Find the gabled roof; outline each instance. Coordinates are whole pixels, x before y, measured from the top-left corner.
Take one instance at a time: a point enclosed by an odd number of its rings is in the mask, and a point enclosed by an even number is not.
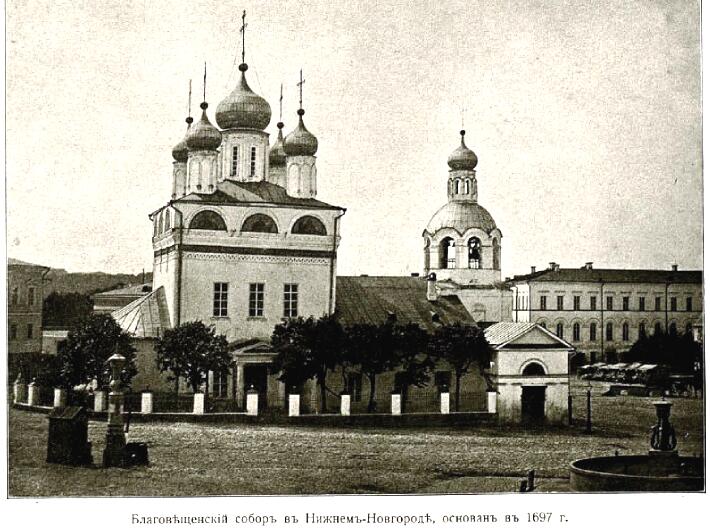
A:
[[[160,337],[166,329],[170,328],[169,316],[164,288],[162,286],[121,308],[111,313],[111,315],[121,327],[125,331],[136,337],[143,338]]]
[[[337,278],[336,314],[340,322],[346,326],[357,324],[381,324],[394,316],[399,324],[415,323],[431,332],[440,324],[450,324],[456,322],[464,324],[476,324],[457,296],[439,296],[437,300],[432,302],[428,301],[426,295],[427,283],[425,278],[411,277],[355,276],[342,276]]]
[[[525,281],[548,282],[588,282],[627,283],[702,283],[702,271],[697,270],[679,271],[652,269],[589,269],[585,268],[577,269],[567,269],[561,268],[556,270],[548,269],[524,275],[514,276],[510,282]]]
[[[210,194],[202,194],[192,193],[174,201],[174,203],[189,202],[220,204],[250,204],[259,203],[319,209],[329,209],[340,210],[344,209],[315,199],[297,198],[289,196],[284,188],[275,184],[266,181],[252,182],[240,182],[232,180],[226,180],[218,183],[215,191]]]
[[[487,327],[484,331],[485,336],[490,345],[499,349],[510,343],[521,339],[532,332],[541,333],[549,338],[551,343],[557,342],[562,348],[575,349],[572,345],[544,328],[534,323],[524,322],[500,322]]]

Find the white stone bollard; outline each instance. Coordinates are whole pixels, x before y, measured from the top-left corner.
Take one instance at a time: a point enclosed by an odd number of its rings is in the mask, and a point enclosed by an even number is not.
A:
[[[401,394],[396,393],[391,395],[391,415],[401,415]]]
[[[497,391],[487,391],[487,411],[490,413],[496,413],[497,409]]]
[[[28,385],[28,397],[27,401],[30,406],[35,406],[39,405],[39,392],[40,388],[34,381]]]
[[[53,408],[62,408],[66,407],[67,399],[67,393],[65,389],[61,388],[54,388],[54,393]]]
[[[290,417],[299,416],[300,414],[300,394],[289,394],[289,409],[288,414]]]
[[[141,414],[153,414],[153,393],[148,391],[141,394]],[[194,402],[193,405],[194,408]]]
[[[107,409],[107,405],[106,392],[100,390],[94,392],[94,412],[102,412]]]
[[[14,403],[25,403],[27,398],[27,387],[24,383],[20,381],[16,381],[14,384]]]
[[[450,414],[450,392],[441,392],[440,397],[440,410],[441,414]]]
[[[341,411],[341,415],[345,416],[349,416],[351,412],[351,396],[348,394],[341,394],[341,405],[340,409]]]
[[[250,416],[258,416],[259,400],[259,395],[257,391],[253,390],[248,390],[246,398],[246,414]],[[289,411],[290,413],[290,406]]]
[[[193,414],[201,415],[205,413],[205,393],[195,393],[193,397]]]

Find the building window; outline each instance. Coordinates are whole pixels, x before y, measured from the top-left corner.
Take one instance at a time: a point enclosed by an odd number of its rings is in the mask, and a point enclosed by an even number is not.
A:
[[[596,323],[592,323],[591,322],[589,331],[590,341],[596,341],[597,339],[597,327]]]
[[[611,296],[607,296],[606,299],[606,310],[610,311],[613,310],[613,297]]]
[[[564,296],[562,295],[558,295],[556,299],[557,303],[557,310],[563,310],[564,306]]]
[[[613,339],[613,324],[609,321],[606,325],[606,340],[608,341],[612,341]]]
[[[597,297],[595,296],[591,296],[590,299],[590,308],[593,312],[594,311],[597,309]]]
[[[11,298],[11,305],[17,305],[19,302],[19,289],[20,288],[16,287],[12,289]]]
[[[629,341],[629,324],[625,322],[622,326],[622,340],[625,341]]]
[[[255,176],[256,172],[256,147],[251,147],[250,154],[250,176]]]
[[[251,283],[249,287],[249,317],[263,317],[264,313],[264,283]]]
[[[661,324],[660,322],[656,322],[654,325],[654,334],[659,334],[662,330]]]
[[[692,334],[693,329],[692,328],[692,324],[691,322],[687,322],[685,328],[685,333],[688,334]]]
[[[546,322],[544,321],[540,322],[539,324],[542,328],[547,329]]]
[[[468,265],[470,269],[481,269],[481,240],[473,236],[468,242]]]
[[[312,216],[307,215],[300,218],[295,222],[291,231],[294,234],[323,235],[326,235],[326,229],[324,224],[318,219]]]
[[[213,374],[213,385],[212,392],[214,397],[224,398],[227,397],[228,389],[227,385],[229,372],[225,370],[217,372]]]
[[[645,311],[645,297],[639,297],[639,311]]]
[[[675,297],[671,297],[670,300],[670,310],[673,312],[677,311],[677,298]]]
[[[658,296],[656,297],[655,298],[655,311],[661,311],[662,309],[661,305],[662,299],[662,298]]]
[[[692,297],[687,297],[686,300],[686,311],[692,311]]]
[[[294,318],[298,316],[298,284],[284,284],[284,307],[283,316],[286,318]]]
[[[629,309],[629,298],[628,296],[624,296],[622,299],[622,308],[624,311],[628,311]]]
[[[540,310],[546,310],[547,308],[547,296],[540,296]]]
[[[217,282],[214,283],[213,300],[213,317],[228,317],[228,283]]]
[[[227,230],[226,224],[223,218],[216,212],[209,210],[204,210],[195,215],[189,225],[190,229],[206,230],[223,231]]]
[[[646,337],[646,335],[645,322],[644,324],[643,322],[639,324],[638,331],[638,338],[641,339]]]
[[[28,305],[30,306],[34,306],[35,302],[35,288],[33,287],[29,287],[28,292]]]
[[[230,174],[232,176],[238,176],[238,171],[239,163],[238,165],[239,157],[239,146],[235,145],[232,150],[232,154]]]
[[[573,341],[578,342],[581,340],[580,325],[579,323],[574,323],[573,326]]]
[[[669,327],[669,333],[674,336],[677,335],[677,324],[674,322],[672,322]]]
[[[562,323],[558,323],[556,326],[556,334],[559,338],[563,338],[564,330],[563,325]]]
[[[440,268],[443,269],[452,269],[456,267],[456,252],[455,241],[451,237],[446,237],[441,242],[439,246]]]
[[[32,339],[34,335],[33,324],[29,323],[31,324],[27,324],[27,339]]]
[[[346,386],[346,393],[350,395],[353,402],[360,402],[362,398],[362,384],[363,378],[361,374],[357,373],[350,373],[347,375]]]
[[[573,298],[573,309],[576,310],[580,310],[580,305],[581,305],[580,301],[581,297],[576,295]]]
[[[243,222],[241,230],[243,232],[278,233],[278,229],[274,220],[268,215],[259,213],[250,216]]]
[[[10,334],[10,340],[16,340],[17,338],[17,324],[14,324],[14,323],[10,325],[10,331],[9,336]]]

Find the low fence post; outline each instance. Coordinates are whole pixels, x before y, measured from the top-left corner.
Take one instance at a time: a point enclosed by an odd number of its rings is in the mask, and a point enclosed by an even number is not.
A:
[[[101,390],[94,391],[94,412],[102,412],[106,410],[107,406],[106,396],[106,392]]]
[[[203,415],[205,412],[205,393],[195,393],[193,397],[193,414],[199,415]]]
[[[250,416],[257,416],[259,407],[259,395],[257,390],[252,387],[247,391],[246,402],[246,414]]]
[[[401,415],[401,394],[396,391],[391,394],[391,415]]]
[[[450,414],[450,394],[448,390],[442,390],[440,394],[440,414]]]
[[[351,398],[350,394],[342,393],[340,397],[341,397],[340,411],[342,416],[349,416],[351,412]]]
[[[300,415],[300,394],[289,394],[289,409],[288,413],[289,417],[295,417]]]
[[[497,410],[497,391],[487,391],[487,409],[488,413],[496,414]]]
[[[153,414],[153,393],[149,391],[145,391],[147,392],[142,392],[141,397],[141,414]]]
[[[40,388],[34,380],[28,385],[28,397],[27,401],[29,406],[35,406],[39,405],[39,396]]]
[[[66,389],[60,388],[55,388],[54,391],[53,408],[62,408],[66,407],[67,401],[67,394]]]
[[[27,398],[27,387],[21,379],[19,375],[14,384],[14,403],[25,403]]]

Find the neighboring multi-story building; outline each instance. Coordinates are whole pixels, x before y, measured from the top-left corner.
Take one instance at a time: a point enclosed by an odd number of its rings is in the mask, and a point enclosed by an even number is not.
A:
[[[588,361],[615,360],[618,353],[626,351],[644,334],[649,335],[662,330],[679,333],[693,332],[702,322],[703,301],[702,294],[702,271],[681,271],[675,264],[668,270],[595,269],[591,262],[579,269],[565,269],[553,262],[548,269],[513,277],[510,283],[513,294],[513,320],[517,322],[533,322],[547,328],[576,347],[578,351],[584,352]]]
[[[8,329],[8,356],[10,371],[10,377],[14,377],[15,371],[23,359],[34,353],[40,353],[42,349],[42,315],[44,279],[50,268],[9,258],[8,263]]]

